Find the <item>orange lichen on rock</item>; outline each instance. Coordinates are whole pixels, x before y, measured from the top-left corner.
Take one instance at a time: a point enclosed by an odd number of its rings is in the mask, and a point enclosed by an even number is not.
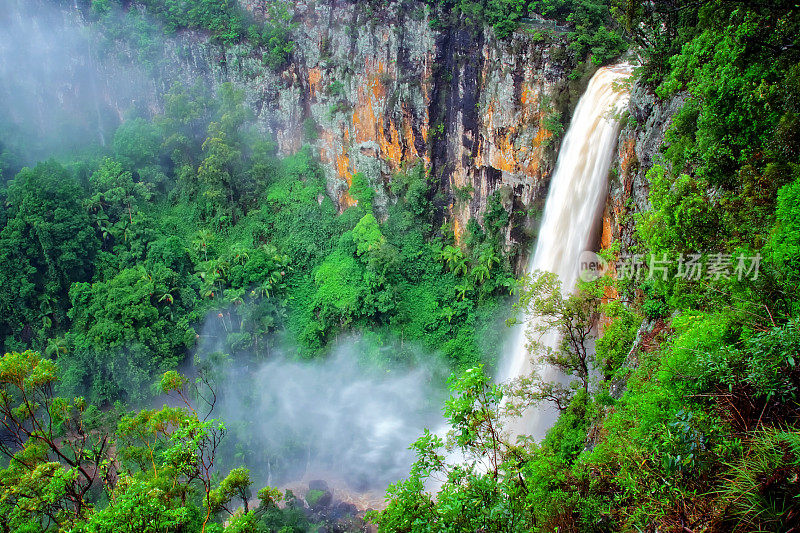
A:
[[[372,92],[373,96],[376,100],[380,99],[385,98],[386,94],[386,89],[381,79],[382,76],[388,74],[384,68],[383,61],[378,62],[377,72],[375,72],[370,75]]]
[[[381,111],[388,91],[381,78],[389,74],[386,70],[383,62],[368,60],[366,66],[367,70],[368,82],[359,86],[357,93],[357,102],[353,110],[352,119],[352,125],[355,142],[360,143],[371,141],[377,143],[381,149],[380,157],[385,160],[393,170],[399,169],[402,162],[414,160],[420,156],[416,151],[413,132],[411,125],[412,118],[404,104],[402,118],[399,125],[389,116],[383,115]],[[428,132],[423,129],[423,137]]]
[[[336,161],[337,172],[339,177],[350,185],[351,181],[352,175],[349,170],[349,157],[345,153],[341,153],[343,154],[338,155]]]
[[[340,212],[342,212],[348,208],[353,206],[357,204],[357,201],[351,196],[347,190],[343,190],[339,196],[338,201]]]
[[[487,126],[487,132],[492,141],[488,148],[488,159],[491,166],[499,170],[509,172],[515,172],[519,169],[513,143],[513,137],[516,131],[514,127],[507,127],[500,131],[494,127],[493,121],[494,115],[494,102],[490,102],[486,109],[485,118]],[[482,159],[482,150],[479,148],[478,157]],[[483,143],[480,141],[480,148],[484,149]]]
[[[415,142],[413,132],[411,125],[410,115],[403,122],[403,134],[406,144],[413,155],[417,155],[416,152]]]
[[[377,134],[377,122],[371,99],[369,98],[364,99],[361,88],[358,93],[359,99],[353,111],[352,122],[353,129],[356,143],[360,143],[372,140],[376,140]]]
[[[553,136],[552,132],[543,125],[544,115],[544,111],[538,111],[535,115],[535,121],[537,125],[532,142],[530,146],[526,146],[524,150],[521,150],[517,157],[521,161],[525,161],[526,164],[522,170],[528,175],[532,176],[536,176],[540,175],[541,162],[544,154],[546,141]]]
[[[624,203],[630,196],[632,192],[632,174],[635,170],[636,159],[634,139],[627,139],[619,145],[618,158],[620,162],[620,174],[623,184],[621,197],[611,197],[602,219],[601,248],[606,249],[611,246],[615,234],[619,235],[621,231],[619,224],[624,209]],[[603,298],[604,302],[619,299],[619,294],[612,285],[605,289]],[[607,272],[612,278],[616,277],[616,266],[612,261],[607,268]]]
[[[542,116],[539,123],[540,125],[535,135],[534,140],[534,147],[538,148],[542,146],[544,142],[551,138],[553,134],[547,128],[542,125],[543,116]]]
[[[501,104],[495,101],[489,101],[485,106],[483,117],[486,132],[479,140],[475,155],[475,164],[479,166],[489,165],[496,169],[511,173],[523,173],[530,176],[538,176],[545,141],[551,137],[553,133],[542,126],[544,113],[537,109],[538,94],[528,89],[524,84],[521,96],[522,116],[510,125],[499,127],[495,125],[495,108]],[[538,124],[531,142],[519,143],[520,132],[527,128],[533,127],[532,124]]]
[[[357,204],[357,201],[349,195],[349,188],[352,183],[352,174],[350,170],[350,159],[344,150],[343,152],[336,157],[336,166],[338,176],[347,183],[348,189],[343,190],[339,197],[338,202],[339,206],[342,211],[349,207]]]
[[[512,137],[515,129],[508,127],[504,133],[495,136],[493,149],[490,149],[489,160],[491,166],[499,170],[509,172],[516,172],[519,166],[516,158],[515,149],[513,145]]]
[[[349,193],[349,188],[341,191],[338,198],[338,204],[340,213],[347,209],[349,207],[357,205],[357,200],[352,197]]]
[[[403,158],[403,148],[401,144],[397,128],[391,119],[389,123],[390,137],[388,140],[385,135],[379,135],[378,140],[383,156],[393,169],[399,168],[399,166]]]
[[[310,96],[312,99],[316,97],[317,92],[319,91],[322,78],[322,73],[319,67],[314,67],[309,69],[308,76]]]
[[[529,90],[526,83],[525,85],[523,82],[521,90],[520,103],[521,103],[523,107],[527,107],[528,104],[531,98],[530,97]],[[524,113],[525,109],[523,109]]]
[[[349,185],[351,184],[352,176],[350,169],[350,159],[347,153],[349,134],[346,128],[343,133],[343,138],[342,151],[336,156],[336,168],[338,177],[344,181]]]
[[[612,218],[607,209],[603,216],[602,222],[601,245],[601,249],[608,249],[611,245],[613,239]],[[613,284],[609,284],[604,287],[601,303],[605,304],[619,299],[619,294],[616,288]],[[599,322],[599,327],[601,332],[605,331],[607,328],[613,324],[614,319],[602,313]],[[612,278],[616,278],[616,263],[612,260],[606,266],[605,273]]]
[[[612,229],[611,216],[605,215],[602,220],[601,244],[601,248],[605,249],[610,246],[613,238],[613,233]]]
[[[623,143],[619,150],[620,168],[620,176],[622,176],[623,182],[623,194],[627,197],[632,194],[632,175],[633,167],[637,160],[635,152],[635,139],[629,139]]]
[[[458,217],[454,215],[453,219],[453,228],[455,244],[460,245],[462,233]]]
[[[366,71],[368,80],[366,84],[360,84],[357,91],[357,101],[353,111],[352,123],[355,140],[358,143],[369,141],[377,141],[379,129],[378,119],[377,119],[374,108],[375,103],[382,97],[382,85],[379,78],[380,69],[383,63],[379,62],[377,72],[372,61],[369,57],[366,61]]]

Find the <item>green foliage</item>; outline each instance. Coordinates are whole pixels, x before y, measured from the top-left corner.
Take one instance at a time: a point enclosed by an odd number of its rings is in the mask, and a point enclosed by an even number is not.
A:
[[[618,371],[625,361],[632,347],[642,320],[628,308],[617,301],[608,304],[603,310],[604,314],[613,320],[610,326],[604,329],[602,336],[597,341],[595,347],[595,356],[605,374],[606,378],[612,377],[614,372]]]
[[[11,438],[0,445],[0,451],[11,460],[0,472],[0,509],[5,515],[4,524],[16,531],[67,530],[80,532],[111,531],[203,531],[221,518],[220,509],[232,514],[226,506],[233,497],[242,498],[246,516],[231,519],[225,527],[217,523],[218,531],[254,531],[255,517],[246,510],[250,479],[247,469],[236,468],[217,484],[212,470],[225,427],[214,420],[199,419],[196,409],[189,400],[188,380],[173,371],[163,376],[162,383],[179,396],[182,406],[131,412],[111,412],[109,416],[97,416],[98,410],[81,398],[68,399],[52,396],[52,387],[57,380],[56,365],[33,351],[8,353],[0,359],[0,408],[4,433]]]
[[[561,113],[557,112],[553,112],[545,116],[542,122],[542,126],[550,132],[552,133],[552,138],[558,139],[561,138],[565,130]]]
[[[770,253],[776,266],[786,278],[789,283],[797,283],[800,263],[800,179],[782,187],[778,192],[776,212],[777,224],[766,249]]]
[[[344,89],[345,91],[344,83],[340,80],[333,80],[327,88],[328,94],[334,97],[340,97],[344,95]]]
[[[316,289],[313,301],[314,301],[316,313],[324,323],[340,325],[346,325],[358,316],[364,294],[361,281],[362,277],[362,268],[353,257],[337,251],[328,256],[316,271],[314,278]]]
[[[367,213],[352,230],[353,239],[356,245],[356,252],[359,257],[367,253],[376,251],[378,247],[384,243],[385,239],[382,234],[375,218],[371,213]]]
[[[762,9],[720,2],[693,4],[618,2],[613,11],[646,58],[637,73],[662,99],[681,94],[687,101],[671,123],[661,160],[647,172],[652,209],[636,217],[637,240],[626,252],[674,259],[697,252],[703,259],[721,254],[761,256],[761,269],[756,279],[677,279],[674,263],[664,280],[659,275],[616,283],[623,301],[599,306],[603,286],[583,287],[569,299],[561,295],[557,281],[545,276],[523,281],[523,309],[536,311],[545,329],[560,328],[565,341],[544,357],[578,378],[571,387],[534,378],[522,379],[502,404],[512,415],[534,401],[555,400],[563,412],[542,443],[533,444],[522,435],[515,447],[508,443],[488,448],[501,465],[497,482],[466,466],[449,470],[440,438],[426,433],[415,445],[420,457],[407,479],[390,488],[388,509],[376,517],[382,530],[417,531],[486,530],[571,530],[608,531],[690,529],[737,531],[784,530],[796,516],[798,392],[800,382],[797,313],[798,230],[797,103],[798,55],[796,6],[777,1]],[[463,248],[443,241],[436,258],[455,277],[475,269],[462,266],[477,259],[475,243],[492,241],[474,230]],[[595,357],[581,357],[582,324],[591,327],[600,311],[611,321],[595,344]],[[574,37],[575,52],[607,43],[616,48],[614,36],[585,29]],[[454,434],[475,442],[491,442],[486,430],[464,431],[466,415],[451,421]],[[501,415],[498,406],[472,396],[474,404],[449,402],[468,413],[488,405],[484,420]],[[446,480],[435,496],[425,492],[425,480],[433,471]],[[553,17],[559,6],[537,2],[537,11]],[[491,220],[502,217],[498,200],[490,200]],[[467,18],[482,15],[474,3],[460,12]],[[488,480],[492,498],[474,498]],[[463,297],[475,289],[464,284],[458,291]]]
[[[446,403],[445,414],[451,425],[446,445],[442,438],[425,430],[425,434],[416,441],[412,447],[417,454],[417,460],[412,467],[409,478],[390,486],[387,492],[389,504],[385,510],[372,516],[382,531],[460,531],[484,528],[493,531],[527,531],[534,525],[522,511],[525,506],[525,486],[521,479],[514,476],[513,461],[508,455],[508,444],[503,441],[497,408],[502,397],[501,389],[492,383],[481,367],[475,367],[450,380],[451,396]],[[432,478],[445,480],[434,501],[424,490],[425,481]],[[446,451],[458,450],[465,461],[461,464],[448,464]],[[482,460],[489,468],[481,473],[474,460]]]
[[[6,180],[11,178],[21,169],[21,165],[19,161],[19,155],[14,152],[14,150],[7,146],[6,143],[0,140],[0,182],[5,183]]]
[[[173,297],[169,292],[179,278],[175,272],[163,266],[152,274],[140,266],[123,270],[106,282],[74,284],[70,292],[72,306],[69,315],[73,323],[71,341],[74,347],[63,359],[67,385],[86,392],[93,401],[110,401],[122,397],[139,400],[147,396],[147,387],[152,375],[175,367],[184,357],[186,325],[182,331],[175,323],[175,314],[187,312],[186,306],[194,302],[184,302],[178,294]],[[129,397],[123,392],[129,390],[134,395]]]
[[[249,509],[250,472],[236,468],[223,478],[211,465],[225,428],[187,401],[193,384],[175,371],[195,345],[202,323],[230,358],[269,357],[274,337],[289,337],[303,357],[317,355],[341,332],[370,329],[378,344],[399,337],[396,353],[375,356],[410,365],[409,340],[441,353],[461,374],[444,409],[452,431],[445,437],[426,432],[413,446],[419,457],[407,478],[390,487],[388,508],[373,515],[383,531],[786,530],[796,524],[800,363],[797,286],[800,267],[800,107],[797,5],[777,0],[758,7],[723,2],[590,2],[579,0],[449,0],[433,3],[432,23],[441,28],[489,25],[505,40],[534,12],[557,22],[533,39],[565,32],[568,50],[551,50],[553,60],[602,64],[617,57],[627,47],[608,11],[640,49],[639,79],[662,99],[680,96],[686,103],[672,119],[663,153],[647,174],[652,210],[637,217],[634,253],[762,253],[763,267],[758,280],[642,280],[617,284],[623,300],[602,306],[603,283],[584,286],[566,297],[552,275],[523,280],[521,307],[540,314],[542,328],[562,332],[562,343],[537,355],[569,375],[571,383],[552,383],[534,375],[512,387],[497,387],[485,373],[502,346],[503,297],[515,284],[502,239],[510,220],[511,191],[502,189],[489,196],[482,227],[473,221],[458,237],[436,217],[438,180],[421,165],[404,168],[390,179],[389,191],[356,172],[348,193],[358,204],[339,213],[310,147],[280,159],[274,142],[253,129],[242,93],[223,83],[214,98],[201,86],[175,86],[165,95],[163,115],[124,121],[106,151],[65,166],[51,161],[23,170],[14,130],[8,129],[0,148],[0,312],[0,344],[15,351],[0,358],[0,448],[10,460],[0,472],[0,512],[10,530],[137,531],[307,531],[313,527],[294,495],[267,488],[258,491],[259,507]],[[256,23],[235,1],[146,0],[129,6],[113,0],[93,0],[89,17],[102,23],[109,38],[129,42],[143,65],[158,65],[158,28],[143,11],[162,21],[166,32],[209,31],[217,49],[248,42],[268,67],[282,70],[293,52],[291,11],[284,2],[269,2],[265,23]],[[507,441],[502,417],[542,399],[556,402],[563,413],[543,442]],[[148,402],[155,393],[176,394],[184,406],[126,412],[116,401]],[[589,350],[600,313],[612,322]],[[543,125],[558,135],[564,118],[554,111]],[[434,498],[424,487],[433,476],[444,481]],[[334,99],[344,95],[344,82],[332,82],[327,91]],[[85,395],[69,399],[52,396],[53,388]],[[430,138],[442,137],[445,123],[435,121]],[[470,190],[454,190],[460,201],[469,201]],[[313,506],[323,494],[312,491],[306,498]],[[336,100],[331,109],[338,114],[347,104]],[[148,387],[161,374],[160,387]]]
[[[232,498],[237,498],[241,500],[246,514],[248,511],[248,499],[250,495],[249,488],[252,482],[250,478],[249,471],[245,468],[240,467],[232,470],[229,473],[220,483],[218,488],[211,491],[209,498],[213,507],[218,509],[226,506]]]
[[[97,171],[88,178],[92,195],[84,202],[94,217],[96,225],[101,234],[103,241],[123,235],[128,225],[133,224],[134,214],[138,215],[142,204],[150,200],[152,196],[151,189],[148,184],[141,181],[134,181],[132,173],[123,169],[123,165],[110,159],[105,159]]]
[[[751,335],[744,338],[740,348],[720,346],[704,355],[700,360],[704,367],[707,379],[711,379],[732,389],[737,386],[747,386],[752,388],[752,397],[760,399],[775,400],[783,404],[792,404],[797,400],[800,375],[799,361],[800,340],[795,324],[789,323],[779,327],[774,327],[764,332]]]
[[[99,510],[88,519],[86,524],[82,524],[74,530],[109,533],[119,531],[128,533],[143,532],[201,530],[203,523],[203,517],[200,509],[194,506],[178,506],[161,488],[155,488],[149,483],[135,479],[127,479],[119,483],[113,494],[115,504]]]
[[[242,37],[245,31],[245,17],[239,6],[235,2],[228,0],[217,1],[203,0],[191,3],[178,0],[146,0],[143,4],[155,15],[161,19],[165,26],[165,30],[173,32],[184,28],[209,30],[223,42],[229,43],[234,42]]]
[[[705,185],[687,175],[682,175],[673,182],[670,181],[663,167],[656,165],[648,171],[647,177],[651,185],[650,199],[654,209],[643,214],[638,226],[643,241],[656,253],[668,250],[692,251],[705,249],[711,243],[719,242],[718,228],[719,220],[712,212],[712,203],[707,194]]]
[[[92,0],[89,12],[92,18],[101,22],[109,38],[124,37],[135,44],[141,63],[152,66],[159,64],[158,49],[158,33],[171,34],[186,30],[200,30],[208,33],[214,42],[230,46],[246,41],[254,48],[262,50],[263,64],[276,71],[284,68],[294,48],[294,42],[291,37],[295,27],[288,3],[283,1],[269,2],[266,11],[266,20],[257,20],[235,0],[145,0],[135,6],[129,6],[119,0]],[[150,22],[153,17],[160,23],[160,27]]]
[[[113,141],[113,148],[115,156],[127,169],[139,169],[158,160],[162,140],[157,126],[141,118],[137,118],[122,123],[115,133]]]
[[[372,204],[375,193],[374,189],[370,186],[369,182],[365,175],[357,171],[352,177],[349,189],[349,193],[353,199],[357,201],[364,211],[368,212],[372,211]]]
[[[521,2],[517,0],[489,0],[486,4],[486,21],[493,26],[499,38],[504,38],[508,36],[518,27],[520,19],[527,13],[527,7],[526,2]]]
[[[432,25],[436,28],[443,25],[464,23],[473,27],[487,24],[492,26],[498,38],[506,39],[517,30],[529,15],[536,14],[564,25],[560,31],[567,31],[568,48],[579,62],[590,56],[594,65],[601,65],[613,60],[626,50],[627,44],[611,16],[611,1],[591,2],[582,0],[428,0],[428,4],[440,8],[435,12],[440,18],[432,18]]]
[[[791,82],[797,69],[795,18],[786,14],[794,8],[782,2],[776,2],[773,9],[761,11],[734,8],[711,1],[697,11],[691,6],[684,12],[700,18],[697,28],[683,28],[685,45],[670,58],[668,74],[656,91],[663,97],[669,97],[680,91],[687,91],[687,101],[673,121],[667,136],[669,146],[665,152],[669,167],[654,167],[649,175],[654,188],[652,198],[655,214],[646,219],[645,240],[652,246],[678,246],[710,248],[763,245],[774,221],[776,195],[779,188],[796,177],[796,161],[793,155],[794,122],[797,106],[797,86]],[[658,243],[655,228],[659,225],[667,227]]]
[[[771,430],[756,433],[750,456],[740,458],[730,465],[729,480],[719,495],[721,500],[729,502],[731,506],[729,524],[738,530],[763,531],[785,529],[793,520],[793,513],[800,494],[793,480],[800,470],[800,435],[797,431],[785,432]]]
[[[559,409],[564,410],[572,403],[577,390],[588,395],[590,376],[595,364],[595,356],[589,348],[594,336],[595,324],[599,317],[602,292],[606,279],[602,278],[591,283],[580,283],[573,294],[567,296],[563,295],[560,281],[554,273],[537,271],[522,278],[520,286],[520,298],[515,307],[524,316],[537,316],[537,322],[528,334],[527,341],[536,362],[552,365],[574,380],[568,383],[547,381],[535,371],[529,376],[521,376],[511,389],[524,400],[520,404],[513,400],[508,403],[517,413],[530,404],[545,400],[553,402]],[[557,346],[551,346],[540,340],[551,331],[557,332],[561,339]]]
[[[263,59],[267,66],[274,70],[280,70],[286,66],[295,45],[290,36],[298,24],[292,22],[292,14],[289,10],[288,2],[276,1],[269,4],[267,8],[267,19],[260,31],[257,25],[251,24],[248,30],[248,36],[251,43],[264,47],[266,51]]]
[[[577,392],[560,415],[555,425],[548,433],[543,444],[553,450],[553,459],[560,464],[571,464],[584,450],[589,427],[591,400],[587,392],[581,390]]]
[[[0,305],[4,318],[0,332],[8,346],[16,342],[28,343],[37,331],[46,332],[65,323],[68,304],[68,291],[71,283],[84,281],[90,278],[99,244],[80,199],[85,193],[68,171],[56,162],[50,161],[21,171],[9,185],[6,197],[6,221],[0,233]]]
[[[319,501],[325,494],[325,492],[320,490],[313,489],[308,491],[305,498],[310,506],[315,507]]]

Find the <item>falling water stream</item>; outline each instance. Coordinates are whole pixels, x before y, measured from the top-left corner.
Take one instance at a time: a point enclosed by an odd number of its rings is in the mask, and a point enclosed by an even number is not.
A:
[[[547,198],[536,247],[527,269],[528,274],[538,270],[553,272],[559,276],[563,291],[572,291],[578,279],[580,254],[591,244],[592,231],[601,213],[607,192],[607,177],[619,127],[616,115],[627,105],[628,97],[627,89],[620,83],[630,76],[631,67],[625,64],[599,69],[592,78],[585,93],[580,99],[561,147]],[[510,349],[505,358],[499,377],[506,381],[530,374],[535,367],[527,346],[527,333],[535,326],[536,317],[526,315],[514,331]],[[530,435],[539,442],[557,419],[558,413],[555,407],[544,403],[527,409],[519,418],[511,421],[509,428],[511,435]],[[550,381],[565,379],[556,368],[548,365],[536,366],[541,378]],[[537,340],[548,347],[555,347],[559,340],[558,332],[550,331]]]

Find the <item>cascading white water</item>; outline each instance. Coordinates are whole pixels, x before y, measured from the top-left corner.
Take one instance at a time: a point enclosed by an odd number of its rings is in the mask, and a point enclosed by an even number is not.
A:
[[[631,75],[630,65],[623,64],[599,69],[592,78],[584,94],[579,101],[561,147],[547,198],[536,247],[527,269],[528,274],[537,270],[553,272],[558,275],[562,283],[562,290],[568,292],[574,289],[579,273],[579,257],[589,243],[590,235],[601,211],[607,190],[607,176],[619,126],[613,115],[624,108],[628,100],[627,90],[619,83]],[[506,381],[530,374],[534,367],[527,345],[526,333],[535,325],[536,317],[526,316],[514,331],[510,350],[507,354],[500,375]],[[539,442],[556,420],[558,413],[555,407],[543,403],[530,408],[517,419],[511,421],[509,429],[512,435],[530,435]],[[556,368],[545,365],[537,367],[540,376],[547,381],[564,379]],[[557,332],[548,332],[538,340],[546,346],[555,347],[559,339]]]

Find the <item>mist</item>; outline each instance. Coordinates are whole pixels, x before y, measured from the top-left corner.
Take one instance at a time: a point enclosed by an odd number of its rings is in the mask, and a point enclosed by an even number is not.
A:
[[[80,150],[105,147],[112,141],[115,128],[130,115],[150,115],[158,110],[160,97],[166,84],[158,81],[159,75],[147,70],[127,47],[102,32],[100,26],[85,24],[86,11],[80,8],[77,2],[65,2],[63,6],[44,0],[3,0],[0,4],[0,136],[0,142],[17,155],[20,164],[30,165],[45,158],[71,155]],[[162,46],[163,39],[156,39],[153,46]]]
[[[338,487],[355,492],[384,491],[387,485],[407,475],[415,456],[409,448],[425,429],[441,426],[447,369],[435,356],[405,346],[404,353],[414,353],[402,363],[390,362],[397,347],[373,345],[367,335],[343,336],[326,355],[314,360],[297,360],[289,346],[278,348],[268,361],[256,362],[247,357],[223,358],[199,355],[201,366],[211,367],[217,401],[212,417],[222,419],[230,430],[222,451],[226,462],[248,465],[256,485],[283,486],[292,482],[321,478]]]

